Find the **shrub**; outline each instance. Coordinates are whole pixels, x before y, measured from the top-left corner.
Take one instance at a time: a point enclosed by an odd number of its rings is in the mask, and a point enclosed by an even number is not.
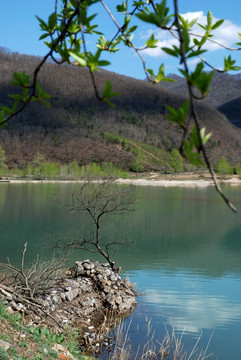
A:
[[[32,161],[28,166],[27,171],[29,175],[33,175],[36,177],[40,177],[43,172],[44,168],[45,167],[47,162],[45,158],[41,153],[37,152]]]
[[[175,149],[171,152],[170,157],[170,165],[174,172],[176,173],[180,173],[184,171],[183,163],[183,159],[182,157],[177,149]]]
[[[101,167],[101,169],[103,173],[102,177],[120,178],[127,178],[129,174],[120,167],[118,167],[114,166],[112,162],[104,162]]]
[[[115,134],[107,133],[102,133],[102,135],[107,142],[107,143],[118,144],[122,144],[120,143],[124,140],[121,137]]]
[[[234,170],[235,174],[241,175],[241,165],[240,164],[236,164],[238,165],[235,165]]]
[[[138,172],[137,173],[145,171],[144,170],[144,164],[142,163],[141,162],[137,157],[136,159],[132,161],[130,170],[134,172]]]
[[[81,174],[81,171],[79,165],[77,161],[72,161],[68,166],[68,173],[71,178],[79,178]]]
[[[8,169],[8,167],[5,162],[6,161],[6,157],[4,149],[0,146],[0,176],[5,175],[7,173]]]
[[[216,165],[216,169],[215,169],[218,174],[223,175],[221,176],[233,174],[233,170],[232,166],[228,163],[227,159],[223,156],[220,160],[219,159]]]
[[[45,163],[45,164],[42,169],[42,174],[43,176],[52,177],[57,177],[60,173],[60,168],[58,164],[54,162],[48,162],[50,163]]]

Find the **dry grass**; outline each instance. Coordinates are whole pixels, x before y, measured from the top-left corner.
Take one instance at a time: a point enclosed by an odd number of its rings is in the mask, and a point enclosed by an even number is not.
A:
[[[193,347],[189,352],[185,350],[185,344],[183,340],[184,331],[180,336],[176,334],[175,330],[173,327],[170,332],[165,326],[165,337],[161,340],[155,340],[155,332],[152,328],[150,320],[146,322],[146,342],[143,344],[139,344],[137,351],[133,351],[130,340],[130,333],[131,321],[126,328],[123,322],[117,327],[114,341],[112,349],[108,356],[108,360],[156,360],[154,359],[163,360],[204,360],[210,358],[211,354],[207,352],[212,338],[213,333],[207,343],[205,349],[200,349],[200,342],[203,334],[201,331]]]

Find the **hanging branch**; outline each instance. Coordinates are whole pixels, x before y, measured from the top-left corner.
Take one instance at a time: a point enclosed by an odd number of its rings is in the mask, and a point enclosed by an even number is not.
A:
[[[218,182],[215,174],[213,170],[208,157],[206,153],[205,147],[202,140],[200,133],[201,129],[199,121],[194,102],[194,98],[193,89],[191,83],[187,80],[188,92],[189,92],[190,108],[191,115],[194,121],[197,128],[197,131],[200,145],[200,149],[202,153],[207,167],[210,173],[216,189],[225,202],[233,212],[237,212],[237,209],[235,207],[224,194]],[[177,30],[179,35],[180,46],[181,52],[181,57],[186,73],[189,74],[189,69],[188,69],[186,57],[184,47],[184,43],[182,35],[181,28],[179,20],[179,16],[177,0],[174,0],[175,15],[176,21]]]

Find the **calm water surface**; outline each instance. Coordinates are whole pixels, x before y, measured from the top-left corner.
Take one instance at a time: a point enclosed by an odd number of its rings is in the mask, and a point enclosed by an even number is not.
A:
[[[136,244],[134,249],[122,249],[118,255],[118,261],[122,266],[124,273],[128,275],[140,293],[136,310],[126,321],[126,326],[131,321],[130,331],[131,339],[134,347],[144,339],[146,318],[150,319],[157,339],[164,334],[164,323],[168,328],[174,327],[178,335],[184,333],[183,340],[187,349],[191,348],[202,330],[203,334],[201,346],[205,347],[210,336],[214,331],[209,350],[215,354],[211,359],[228,360],[236,360],[241,358],[241,197],[241,188],[226,188],[227,193],[239,209],[238,215],[232,213],[219,198],[213,188],[203,189],[136,187],[137,204],[135,212],[122,216],[114,223],[108,223],[104,231],[108,239],[133,239]],[[84,232],[89,224],[87,218],[67,215],[64,207],[60,204],[70,189],[70,185],[58,184],[0,184],[0,231],[1,235],[0,252],[0,261],[4,261],[8,255],[13,263],[17,264],[24,242],[28,242],[28,260],[32,259],[38,252],[45,256],[51,256],[51,246],[60,235],[75,237],[79,231]],[[79,252],[73,255],[75,260],[87,256]]]

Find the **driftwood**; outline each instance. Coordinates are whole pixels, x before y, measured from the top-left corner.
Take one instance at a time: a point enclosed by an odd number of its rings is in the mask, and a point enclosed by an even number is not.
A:
[[[35,313],[35,310],[36,308],[41,311],[48,317],[52,319],[58,326],[60,328],[62,328],[62,325],[50,314],[44,309],[42,305],[39,304],[39,300],[36,300],[28,299],[24,296],[21,295],[15,291],[10,287],[0,283],[0,291],[2,294],[3,298],[8,298],[12,297],[12,299],[18,302],[27,304],[28,306],[28,310],[29,310]]]
[[[65,258],[53,258],[47,261],[40,261],[38,254],[36,259],[31,266],[32,267],[25,268],[25,256],[27,248],[27,244],[25,242],[23,252],[22,250],[21,264],[20,268],[13,266],[8,257],[6,263],[0,263],[0,267],[6,268],[8,273],[8,279],[6,279],[7,283],[12,285],[13,289],[19,294],[23,296],[32,300],[32,301],[53,287],[53,284],[56,283],[59,274],[64,268],[65,262]]]

